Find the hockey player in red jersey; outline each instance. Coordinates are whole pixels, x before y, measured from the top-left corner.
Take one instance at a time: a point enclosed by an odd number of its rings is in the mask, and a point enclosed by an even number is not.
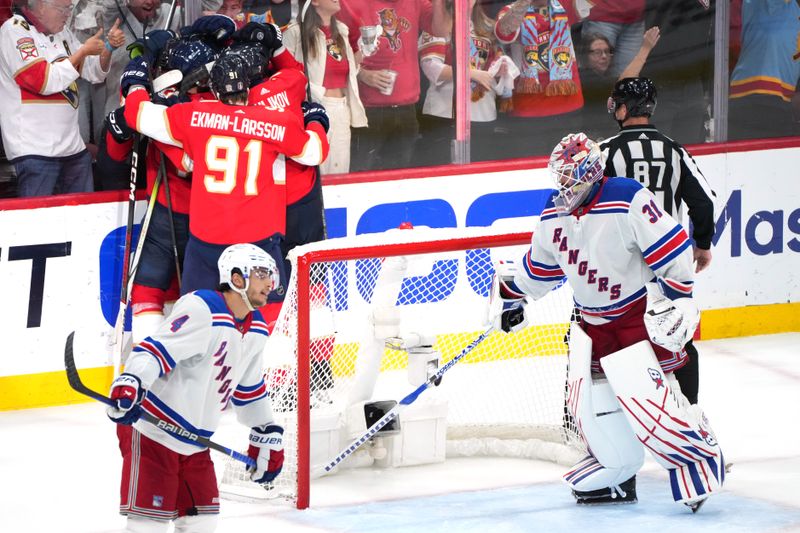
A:
[[[489,317],[498,329],[509,332],[525,327],[525,298],[539,299],[566,279],[570,284],[581,319],[571,324],[567,403],[590,453],[564,476],[579,504],[636,502],[635,475],[643,463],[645,447],[669,472],[673,499],[697,510],[707,497],[721,488],[725,476],[723,454],[700,408],[686,401],[672,372],[686,362],[683,347],[698,326],[699,312],[692,298],[693,273],[691,244],[682,226],[659,208],[654,196],[637,181],[624,178],[603,178],[603,159],[598,145],[581,133],[565,136],[552,153],[548,166],[557,189],[547,202],[535,229],[529,250],[518,263],[497,263]]]
[[[158,140],[181,147],[194,162],[190,218],[190,238],[187,246],[183,279],[183,292],[210,285],[213,276],[213,265],[220,252],[233,239],[255,243],[272,254],[282,271],[280,242],[285,222],[285,179],[284,158],[288,156],[304,164],[315,165],[324,160],[328,147],[324,129],[318,122],[328,119],[321,110],[305,128],[302,118],[294,114],[257,106],[247,106],[249,80],[244,62],[235,55],[227,55],[216,62],[211,72],[211,89],[221,101],[180,104],[167,108],[150,103],[144,87],[148,82],[140,61],[131,64],[122,78],[122,88],[134,87],[127,96],[125,117],[134,128]],[[281,45],[274,56],[288,52]]]
[[[136,344],[156,329],[178,296],[178,270],[182,264],[188,237],[191,167],[192,163],[180,148],[155,141],[147,144],[146,157],[147,193],[151,196],[163,159],[164,169],[153,208],[136,265],[130,297],[132,312],[132,341]],[[198,93],[196,86],[183,83],[179,86],[156,87],[160,80],[173,79],[173,72],[181,73],[176,79],[188,80],[196,69],[202,69],[217,56],[212,48],[199,40],[160,40],[156,45],[153,39],[147,41],[147,52],[157,66],[154,75],[162,75],[154,81],[153,102],[170,105],[178,102],[214,98],[209,91]],[[124,108],[120,108],[108,114],[105,146],[112,160],[123,161],[128,158],[132,145],[133,130],[128,127],[124,117]],[[140,55],[135,47],[131,52]],[[161,34],[164,30],[157,30],[154,34]],[[169,187],[169,200],[166,194]]]
[[[176,532],[210,533],[215,530],[219,511],[219,495],[214,467],[207,449],[184,437],[163,431],[153,424],[138,421],[143,410],[164,421],[207,437],[212,436],[219,424],[223,411],[232,404],[239,422],[251,428],[248,455],[256,461],[256,467],[249,470],[252,482],[262,484],[272,482],[281,471],[283,462],[283,428],[275,422],[262,371],[262,355],[267,337],[267,329],[261,313],[252,310],[264,304],[270,291],[279,282],[277,264],[266,252],[251,244],[237,244],[224,249],[218,261],[218,291],[202,290],[190,293],[179,299],[169,317],[156,332],[135,347],[126,363],[125,371],[112,383],[109,397],[117,403],[107,411],[109,418],[118,423],[117,432],[123,458],[120,513],[127,516],[127,531],[142,533],[165,533],[173,520]]]

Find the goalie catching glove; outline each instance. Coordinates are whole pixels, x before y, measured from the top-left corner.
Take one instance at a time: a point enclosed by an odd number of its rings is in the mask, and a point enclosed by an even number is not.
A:
[[[649,336],[653,342],[673,352],[680,352],[687,342],[691,340],[699,323],[700,313],[693,299],[689,297],[672,300],[665,297],[656,283],[647,283],[647,307],[644,317],[644,323]]]
[[[271,483],[280,473],[284,462],[283,429],[280,425],[271,424],[252,428],[250,435],[250,444],[247,455],[256,461],[257,466],[247,468],[252,481],[259,484]]]
[[[130,425],[137,421],[141,415],[141,403],[145,396],[145,392],[138,377],[132,374],[123,373],[112,382],[109,395],[110,399],[117,404],[113,407],[108,407],[107,412],[107,416],[114,422],[126,425]]]
[[[517,268],[514,262],[506,261],[499,261],[495,266],[495,273],[493,277],[489,302],[488,323],[497,330],[501,330],[507,333],[519,331],[529,325],[525,312],[526,299],[524,293],[518,289],[514,283],[514,277],[517,272]]]

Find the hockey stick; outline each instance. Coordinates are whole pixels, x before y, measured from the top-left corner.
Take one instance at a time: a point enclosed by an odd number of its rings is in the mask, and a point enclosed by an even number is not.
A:
[[[418,398],[420,394],[440,380],[445,373],[468,354],[494,331],[494,326],[491,326],[467,345],[463,350],[416,389],[402,399],[390,410],[367,430],[362,436],[355,439],[325,466],[315,469],[311,478],[316,478],[328,473],[374,436],[385,426],[400,415],[405,409]]]
[[[225,454],[251,467],[256,467],[256,461],[248,456],[214,442],[185,428],[160,419],[142,409],[140,418],[168,433],[190,440],[195,443]],[[75,331],[68,335],[65,347],[64,361],[68,381],[71,387],[77,392],[92,398],[111,407],[116,407],[116,403],[108,397],[89,388],[82,382],[74,361],[73,344]]]
[[[129,184],[128,213],[124,246],[120,294],[120,308],[115,325],[113,364],[114,376],[118,375],[121,362],[122,346],[124,331],[124,315],[127,304],[127,289],[130,272],[133,223],[135,207],[135,196],[137,184],[140,142],[140,137],[139,133],[134,133],[131,158],[131,168]]]
[[[126,235],[126,252],[124,257],[122,285],[120,291],[120,302],[115,324],[113,360],[114,376],[119,375],[119,369],[123,362],[122,357],[124,350],[123,342],[124,332],[125,314],[127,310],[133,285],[144,242],[155,205],[162,176],[159,172],[154,183],[147,209],[143,219],[142,226],[134,253],[130,255],[130,241],[132,233],[132,224]]]
[[[181,287],[181,273],[180,260],[178,250],[176,232],[168,178],[166,170],[165,159],[163,152],[160,155],[160,166],[159,170],[164,177],[165,196],[167,204],[173,253],[174,258],[179,292]]]

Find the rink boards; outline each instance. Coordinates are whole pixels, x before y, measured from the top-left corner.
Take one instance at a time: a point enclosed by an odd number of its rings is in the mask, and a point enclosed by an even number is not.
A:
[[[0,361],[0,410],[68,403],[81,400],[69,391],[63,376],[63,344],[69,331],[76,330],[76,359],[86,378],[102,390],[110,380],[111,342],[117,312],[121,263],[127,208],[126,201],[100,202],[78,195],[64,198],[71,205],[17,201],[0,205],[0,278],[3,282],[4,305],[0,309],[5,356]],[[692,151],[717,196],[717,234],[714,242],[712,267],[696,277],[695,294],[703,311],[700,336],[704,339],[800,330],[800,183],[795,179],[800,143],[774,142],[764,151],[749,143],[720,147],[704,146]],[[487,164],[386,174],[397,179],[351,176],[327,179],[324,190],[329,237],[336,237],[383,231],[407,221],[432,227],[498,226],[509,232],[532,230],[551,187],[543,159],[492,165]],[[136,221],[141,219],[146,204],[138,201]]]

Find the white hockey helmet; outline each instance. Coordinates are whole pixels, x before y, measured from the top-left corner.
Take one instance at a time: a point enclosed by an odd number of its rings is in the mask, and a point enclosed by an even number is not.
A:
[[[250,310],[253,308],[246,294],[249,284],[251,275],[266,275],[270,277],[274,287],[278,287],[280,280],[279,272],[274,259],[264,250],[252,244],[244,243],[229,246],[223,251],[218,260],[218,266],[221,284],[228,284],[230,288],[241,295]],[[245,285],[242,289],[236,288],[232,281],[232,274],[239,272],[245,280]]]
[[[560,215],[569,214],[583,202],[590,191],[593,184],[602,178],[604,169],[603,157],[598,144],[591,140],[583,133],[574,133],[566,136],[557,144],[552,153],[549,161],[548,168],[554,181],[558,196],[554,199],[554,203]]]

